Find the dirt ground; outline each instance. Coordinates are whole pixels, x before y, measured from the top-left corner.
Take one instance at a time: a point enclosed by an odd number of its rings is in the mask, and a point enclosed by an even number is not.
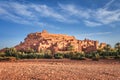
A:
[[[120,80],[120,61],[112,60],[102,60],[98,61],[86,60],[76,61],[78,60],[59,59],[41,59],[37,60],[20,60],[16,62],[0,62],[0,80]]]

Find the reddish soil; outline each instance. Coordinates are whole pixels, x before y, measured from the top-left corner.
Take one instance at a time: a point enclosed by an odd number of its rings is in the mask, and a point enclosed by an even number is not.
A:
[[[41,59],[37,60],[20,60],[16,62],[0,62],[0,80],[120,80],[120,61],[112,60],[102,60],[98,61],[86,60],[79,61],[75,60],[62,59],[58,60],[54,59]]]

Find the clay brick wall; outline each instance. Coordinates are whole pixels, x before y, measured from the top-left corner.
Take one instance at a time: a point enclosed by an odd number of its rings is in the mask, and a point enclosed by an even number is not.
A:
[[[98,41],[88,40],[90,39],[81,40],[77,40],[74,36],[70,36],[62,34],[51,34],[49,33],[45,30],[41,31],[43,32],[39,32],[28,34],[24,41],[25,42],[23,42],[16,46],[14,47],[18,50],[24,50],[28,48],[34,49],[35,50],[39,52],[41,48],[42,49],[51,49],[52,51],[52,48],[57,47],[55,48],[59,51],[66,51],[68,46],[70,45],[70,44],[74,46],[74,50],[77,51],[82,52],[80,51],[88,52],[92,51],[96,51],[98,47]],[[104,45],[105,44],[101,44],[102,48]]]

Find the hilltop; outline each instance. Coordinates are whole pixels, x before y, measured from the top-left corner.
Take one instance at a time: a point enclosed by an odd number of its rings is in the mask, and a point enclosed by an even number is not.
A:
[[[103,43],[102,42],[99,46],[99,41],[91,40],[87,39],[83,40],[79,40],[77,39],[73,36],[71,36],[63,34],[55,34],[49,33],[45,30],[44,30],[41,32],[31,33],[27,35],[27,36],[24,40],[24,42],[22,42],[14,47],[17,48],[15,49],[22,51],[26,51],[30,49],[32,49],[37,52],[46,51],[44,50],[49,50],[53,52],[53,53],[59,51],[71,51],[84,52],[88,52],[95,51],[99,48],[98,47],[102,48],[107,44]]]

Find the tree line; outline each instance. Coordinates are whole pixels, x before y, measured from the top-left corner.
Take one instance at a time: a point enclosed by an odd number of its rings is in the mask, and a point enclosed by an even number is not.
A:
[[[120,59],[120,44],[119,42],[115,44],[114,48],[110,47],[112,46],[108,44],[103,48],[98,48],[98,50],[93,52],[86,53],[82,52],[75,52],[74,51],[73,52],[74,48],[73,46],[69,46],[68,48],[69,52],[65,53],[64,52],[60,53],[61,52],[57,52],[53,54],[52,54],[51,50],[47,50],[39,52],[39,53],[34,51],[34,50],[29,48],[27,51],[18,51],[14,48],[6,48],[5,52],[1,53],[0,54],[0,61],[4,60],[8,60],[23,59],[45,59],[43,58],[49,59],[56,58],[54,59],[59,59],[66,58],[74,60],[74,59],[77,60],[82,60],[89,59],[96,60],[96,61],[100,59]]]

